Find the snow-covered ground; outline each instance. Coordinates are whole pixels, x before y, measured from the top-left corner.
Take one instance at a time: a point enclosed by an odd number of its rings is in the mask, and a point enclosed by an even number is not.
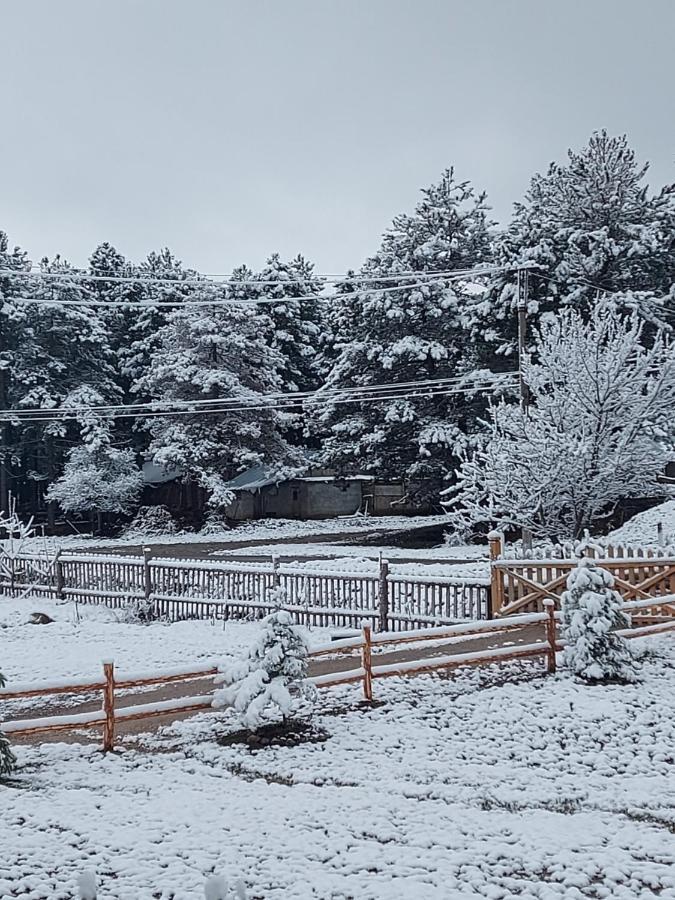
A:
[[[381,898],[385,900],[460,900],[464,898],[656,898],[675,899],[675,646],[672,639],[661,639],[643,664],[643,682],[629,686],[587,687],[572,682],[567,676],[540,677],[541,666],[510,665],[507,683],[500,683],[504,670],[469,670],[452,679],[421,677],[375,683],[376,708],[361,706],[357,687],[323,691],[315,717],[317,741],[284,746],[219,745],[216,739],[233,727],[228,713],[204,715],[176,724],[165,737],[148,739],[147,749],[102,756],[93,748],[69,745],[17,748],[22,768],[18,786],[1,788],[0,845],[0,896],[44,900],[71,899],[76,875],[85,868],[97,870],[106,900],[196,900],[210,871],[243,876],[252,898]]]
[[[671,544],[675,543],[675,500],[669,500],[661,504],[635,515],[622,526],[609,534],[606,539],[608,543],[620,545],[625,544],[643,546],[658,546],[658,524],[662,525],[664,542]]]
[[[321,520],[265,519],[242,523],[231,529],[213,532],[182,532],[178,534],[162,534],[147,536],[137,534],[116,538],[93,537],[89,534],[46,537],[38,537],[25,542],[25,546],[37,551],[46,548],[51,551],[59,547],[66,549],[77,549],[94,548],[98,546],[113,547],[133,546],[145,541],[157,544],[228,543],[252,540],[268,540],[272,542],[281,539],[338,533],[343,534],[357,534],[364,531],[395,531],[444,524],[448,517],[444,515],[424,516],[341,517]]]
[[[129,624],[120,622],[119,613],[102,607],[80,604],[77,611],[73,602],[59,604],[51,600],[24,600],[0,598],[0,669],[9,682],[30,682],[92,675],[100,676],[103,659],[112,659],[117,669],[123,672],[155,671],[182,665],[197,664],[237,653],[251,644],[259,626],[252,622],[218,622],[215,626],[207,621],[185,621],[173,623]],[[44,612],[56,621],[47,625],[28,624],[32,612]],[[310,641],[318,644],[327,641],[328,630],[316,628],[310,631]]]

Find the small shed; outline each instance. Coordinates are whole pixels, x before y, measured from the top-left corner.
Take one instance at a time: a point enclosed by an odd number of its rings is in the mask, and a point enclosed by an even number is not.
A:
[[[288,479],[279,478],[265,467],[254,467],[228,482],[227,487],[234,492],[236,498],[224,511],[228,517],[236,520],[260,518],[275,518],[319,519],[355,514],[361,510],[364,502],[364,485],[369,486],[374,480],[373,476],[362,475],[342,477],[324,474],[299,476]]]

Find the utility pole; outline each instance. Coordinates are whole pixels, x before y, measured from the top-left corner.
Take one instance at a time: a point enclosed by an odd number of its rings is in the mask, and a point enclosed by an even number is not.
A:
[[[523,377],[523,365],[526,348],[527,310],[529,295],[529,268],[519,268],[517,274],[517,299],[518,321],[518,356],[520,401],[523,411],[527,411],[529,404],[528,390]]]
[[[525,268],[519,268],[517,274],[517,299],[518,321],[518,363],[519,373],[520,403],[523,413],[527,415],[529,404],[528,390],[523,375],[523,366],[526,347],[527,312],[529,293],[529,270]],[[529,528],[522,527],[522,542],[524,551],[531,551],[532,545],[532,534]]]

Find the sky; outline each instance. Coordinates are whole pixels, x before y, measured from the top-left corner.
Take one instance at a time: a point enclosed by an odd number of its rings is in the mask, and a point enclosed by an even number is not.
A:
[[[224,0],[0,0],[0,171],[0,227],[35,260],[59,252],[76,265],[84,265],[95,246],[106,239],[133,261],[167,245],[187,264],[205,273],[224,274],[243,262],[257,267],[274,251],[287,258],[301,252],[326,275],[359,266],[375,249],[392,216],[412,209],[420,192],[448,166],[488,194],[496,219],[504,224],[533,174],[585,143],[594,129],[627,134],[640,159],[652,161],[649,182],[656,187],[675,179],[675,104],[673,100],[672,37],[675,32],[675,1],[667,0]]]

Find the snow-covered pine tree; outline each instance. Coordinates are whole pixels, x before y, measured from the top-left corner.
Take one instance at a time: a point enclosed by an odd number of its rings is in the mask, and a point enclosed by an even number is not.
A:
[[[314,274],[313,265],[300,254],[289,262],[281,261],[279,254],[272,254],[256,277],[258,298],[265,301],[276,299],[280,302],[260,304],[260,314],[268,319],[269,326],[266,330],[271,347],[279,360],[277,372],[283,394],[316,389],[319,385],[320,313],[322,302],[318,297],[324,285]],[[284,429],[287,439],[294,445],[302,445],[306,429],[303,403],[298,401],[297,406],[289,406],[285,417]]]
[[[88,288],[75,278],[68,263],[57,257],[51,261],[44,259],[41,264],[45,277],[31,280],[31,303],[18,304],[14,324],[21,323],[13,337],[13,351],[4,372],[6,407],[17,411],[39,409],[49,413],[64,411],[64,417],[55,421],[15,421],[11,427],[14,464],[14,490],[22,502],[35,503],[44,486],[60,474],[66,452],[78,438],[78,426],[85,426],[89,413],[69,413],[77,408],[117,402],[119,398],[105,328],[96,310],[80,304],[92,298]]]
[[[664,323],[664,303],[675,282],[675,185],[668,185],[656,193],[650,193],[645,178],[649,166],[639,164],[625,136],[613,137],[603,131],[592,134],[587,146],[578,151],[568,150],[568,165],[552,163],[545,175],[535,174],[523,202],[516,204],[512,222],[496,243],[496,262],[513,267],[527,263],[537,263],[530,277],[530,317],[535,320],[542,314],[569,306],[588,311],[603,296],[613,295],[618,308],[636,312],[649,323]],[[478,298],[472,306],[471,317],[475,337],[480,340],[486,331],[493,337],[485,351],[489,363],[491,352],[513,354],[517,338],[516,275],[512,273],[495,276],[487,298]]]
[[[12,409],[16,402],[17,393],[13,368],[21,348],[30,337],[30,330],[27,324],[27,306],[19,301],[26,287],[24,278],[0,274],[0,409]],[[14,426],[7,420],[0,423],[0,513],[9,513],[9,500],[10,486],[15,491],[16,487],[12,482],[16,460],[16,442],[19,437]],[[30,269],[31,263],[26,253],[18,247],[10,248],[7,234],[0,229],[0,270],[22,271]]]
[[[123,374],[134,384],[146,374],[154,351],[158,345],[159,331],[166,323],[171,308],[154,305],[161,303],[180,303],[189,298],[193,290],[192,285],[184,283],[197,278],[197,273],[183,268],[181,261],[176,258],[167,247],[158,252],[152,251],[143,262],[133,268],[133,276],[144,280],[135,286],[140,309],[131,308],[126,345],[120,349],[120,363]]]
[[[11,750],[8,739],[2,732],[0,722],[0,781],[15,771],[16,765],[16,758]],[[0,674],[0,688],[5,687],[6,681],[1,671]]]
[[[135,390],[173,408],[189,409],[190,401],[215,401],[208,407],[196,407],[193,413],[147,419],[146,426],[151,436],[149,449],[157,464],[181,471],[185,479],[197,482],[208,492],[212,507],[226,507],[234,497],[226,486],[227,481],[251,467],[265,465],[281,476],[296,473],[301,462],[298,451],[289,445],[283,433],[286,423],[284,412],[269,407],[264,395],[281,390],[282,384],[279,374],[283,361],[280,353],[271,346],[270,320],[254,308],[226,302],[219,286],[204,281],[204,286],[191,294],[192,299],[211,300],[213,304],[186,306],[171,312],[162,328],[146,374],[135,383]]]
[[[675,348],[658,333],[647,348],[640,340],[644,326],[637,313],[625,317],[606,304],[595,307],[588,320],[572,308],[544,319],[535,335],[535,362],[526,361],[522,371],[532,400],[527,413],[514,403],[496,405],[492,411],[492,431],[484,446],[464,461],[457,474],[457,485],[446,492],[445,504],[456,527],[470,529],[477,525],[495,527],[525,527],[538,536],[556,539],[581,537],[586,529],[593,531],[620,501],[634,497],[657,497],[666,491],[660,480],[672,441],[672,410],[675,403]]]
[[[590,682],[623,681],[634,681],[636,677],[635,658],[627,641],[614,632],[630,625],[629,619],[621,608],[622,602],[621,597],[614,589],[614,579],[612,575],[589,559],[582,559],[567,578],[567,589],[562,596],[564,651],[564,663],[579,677]]]
[[[324,388],[361,388],[374,385],[466,377],[471,382],[475,372],[475,358],[462,324],[464,300],[458,283],[422,277],[435,273],[470,268],[490,259],[490,224],[485,196],[476,194],[468,182],[457,182],[452,170],[447,170],[439,182],[424,190],[414,213],[397,216],[383,238],[379,252],[365,263],[360,274],[374,280],[359,291],[358,299],[349,298],[349,315],[355,313],[355,322],[346,335]],[[319,394],[315,402],[317,428],[325,432],[323,464],[344,473],[371,473],[384,478],[407,479],[421,502],[436,502],[437,492],[454,467],[452,460],[470,441],[482,403],[467,396],[448,394],[433,397],[422,389],[414,399],[338,403]],[[420,273],[411,277],[395,278],[401,272]]]
[[[320,313],[317,366],[321,381],[325,380],[344,346],[361,334],[360,321],[360,307],[358,287],[353,270],[349,270],[343,279],[336,284],[333,293],[323,298],[318,308]]]
[[[261,724],[266,710],[274,706],[280,711],[284,720],[290,713],[292,706],[291,688],[302,690],[307,671],[308,643],[303,631],[293,623],[290,614],[284,610],[278,610],[264,618],[258,639],[249,650],[245,659],[224,665],[216,679],[216,683],[225,685],[215,692],[213,705],[217,708],[232,707],[240,714],[242,722],[248,729],[255,729]]]

